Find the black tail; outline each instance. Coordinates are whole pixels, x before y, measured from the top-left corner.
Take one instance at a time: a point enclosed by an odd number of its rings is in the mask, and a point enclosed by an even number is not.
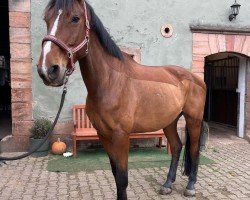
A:
[[[184,152],[184,156],[183,160],[184,164],[184,168],[183,175],[189,176],[191,172],[192,160],[190,152],[190,146],[191,146],[189,130],[188,131],[187,125],[185,129],[186,133],[186,143]],[[201,127],[201,132],[200,137],[201,137],[203,130],[203,121]],[[194,161],[199,163],[199,155],[198,153],[198,157],[196,161]],[[200,150],[200,141],[199,143],[199,152]]]
[[[184,166],[184,170],[183,174],[187,176],[189,176],[191,171],[191,161],[190,146],[190,137],[189,132],[187,127],[187,125],[185,129],[186,135],[186,141],[184,153],[184,159],[183,157]]]

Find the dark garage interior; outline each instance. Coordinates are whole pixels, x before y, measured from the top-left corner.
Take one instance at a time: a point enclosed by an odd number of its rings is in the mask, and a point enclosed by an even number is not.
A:
[[[11,96],[10,75],[10,52],[9,31],[9,17],[8,4],[8,0],[1,0],[0,3],[0,140],[6,136],[11,134]]]

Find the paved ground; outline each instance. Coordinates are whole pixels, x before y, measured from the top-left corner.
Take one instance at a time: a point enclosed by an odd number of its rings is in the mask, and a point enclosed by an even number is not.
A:
[[[90,200],[115,199],[115,187],[113,177],[110,170],[102,170],[91,173],[82,172],[80,173],[53,173],[46,171],[47,159],[39,159],[30,158],[20,161],[10,162],[6,165],[0,168],[0,200],[15,199],[24,199],[29,200],[33,199],[37,200],[42,199],[77,199]],[[250,199],[250,144],[244,140],[237,138],[232,135],[234,131],[220,128],[211,127],[211,132],[209,146],[207,150],[203,154],[217,162],[214,164],[200,167],[198,182],[196,185],[197,191],[197,195],[195,199]],[[178,176],[172,194],[168,196],[161,196],[157,193],[166,178],[167,168],[150,168],[146,169],[130,170],[129,175],[129,179],[128,196],[130,200],[139,199],[147,200],[148,199],[185,199],[182,194],[188,178],[181,176],[180,167],[178,170]]]

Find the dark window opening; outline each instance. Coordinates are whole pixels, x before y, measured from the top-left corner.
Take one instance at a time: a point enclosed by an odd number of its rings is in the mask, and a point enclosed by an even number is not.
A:
[[[7,135],[10,135],[12,131],[11,130],[11,101],[10,70],[10,51],[9,30],[9,19],[8,0],[1,0],[0,3],[0,128],[0,140]]]

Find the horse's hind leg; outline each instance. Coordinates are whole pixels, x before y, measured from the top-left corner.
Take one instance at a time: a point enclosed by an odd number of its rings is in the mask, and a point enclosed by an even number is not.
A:
[[[127,194],[126,190],[128,185],[128,158],[129,148],[130,142],[128,134],[121,132],[116,132],[112,134],[112,139],[110,140],[103,138],[100,134],[99,137],[109,157],[113,175],[114,175],[115,180],[117,189],[117,199],[120,200],[127,200]]]
[[[167,180],[160,190],[160,194],[165,195],[170,194],[172,191],[172,186],[173,182],[175,182],[178,163],[182,147],[182,144],[179,137],[177,130],[177,124],[178,120],[177,118],[174,122],[164,129],[164,132],[170,144],[170,146],[172,154],[172,158],[170,167],[169,172],[167,178]]]
[[[185,116],[187,125],[187,139],[185,149],[185,169],[184,174],[190,177],[189,178],[188,184],[184,193],[185,196],[195,196],[195,188],[194,186],[197,180],[198,167],[199,163],[199,156],[200,146],[199,139],[200,141],[201,128],[202,120],[200,119],[196,119],[189,116]]]

